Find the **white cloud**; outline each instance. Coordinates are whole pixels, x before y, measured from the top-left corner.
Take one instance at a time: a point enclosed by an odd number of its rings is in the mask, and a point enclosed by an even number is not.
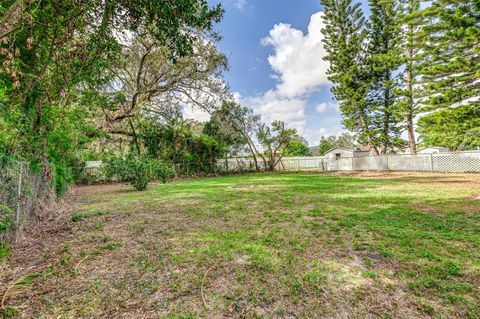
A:
[[[195,107],[189,106],[184,106],[182,110],[184,119],[190,119],[202,122],[207,122],[210,118],[210,114],[207,112],[201,109]]]
[[[314,146],[319,145],[319,143],[321,136],[338,135],[346,131],[342,129],[337,127],[320,127],[322,128],[312,129],[306,129],[302,131],[299,132],[301,136],[305,138],[310,146]]]
[[[323,113],[327,111],[328,110],[335,110],[339,111],[339,107],[338,103],[334,102],[324,102],[318,104],[315,109],[318,113]]]
[[[262,115],[264,121],[268,124],[275,120],[285,121],[288,126],[300,129],[306,124],[306,118],[304,110],[307,102],[303,99],[297,98],[291,98],[280,96],[276,90],[270,90],[260,96],[246,98],[241,100],[242,104],[253,108],[254,112]]]
[[[268,124],[275,120],[283,120],[288,127],[296,128],[301,135],[312,145],[317,145],[321,135],[337,134],[342,131],[337,120],[332,126],[312,129],[307,127],[307,115],[305,111],[310,95],[318,90],[324,85],[329,84],[326,73],[330,64],[322,59],[326,54],[323,47],[321,29],[323,28],[322,11],[312,15],[308,26],[308,30],[306,34],[288,24],[280,23],[275,25],[270,31],[268,36],[261,40],[262,45],[273,47],[274,53],[268,57],[268,61],[274,73],[270,74],[270,78],[277,82],[275,88],[267,91],[260,95],[251,97],[241,97],[238,93],[234,93],[235,99],[242,104],[253,108],[254,112],[262,115],[262,120]],[[324,112],[330,109],[338,109],[338,104],[330,102],[318,104],[316,108],[317,112]]]
[[[305,34],[300,30],[293,28],[290,24],[280,23],[275,25],[270,31],[268,36],[260,41],[264,46],[272,46],[274,49],[274,54],[269,56],[268,60],[274,72],[273,78],[278,79],[277,90],[280,95],[288,97],[293,97],[302,95],[316,90],[322,85],[329,83],[327,78],[326,71],[328,68],[328,62],[323,60],[326,53],[323,47],[322,40],[323,36],[320,30],[324,27],[323,18],[323,12],[319,12],[311,16],[307,34]]]
[[[242,10],[245,6],[247,4],[247,0],[235,0],[234,5],[237,9]]]

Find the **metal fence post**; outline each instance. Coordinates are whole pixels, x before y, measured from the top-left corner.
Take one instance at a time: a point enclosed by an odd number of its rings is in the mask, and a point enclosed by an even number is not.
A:
[[[18,242],[20,238],[20,230],[21,216],[20,218],[21,212],[21,205],[22,185],[22,179],[23,163],[20,163],[20,168],[18,181],[17,188],[17,199],[16,197],[17,205],[16,209],[15,226],[15,242]]]
[[[431,168],[431,172],[435,171],[434,170],[433,158],[433,154],[430,154],[430,158]]]

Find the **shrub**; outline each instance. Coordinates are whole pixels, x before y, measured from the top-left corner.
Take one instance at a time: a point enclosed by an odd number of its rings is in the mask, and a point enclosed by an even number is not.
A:
[[[8,207],[6,205],[0,204],[0,234],[7,231],[12,230],[14,227],[13,211]]]
[[[79,212],[77,212],[73,213],[70,217],[70,220],[73,222],[77,222],[81,221],[87,217],[87,215],[83,213]]]
[[[145,190],[149,182],[156,180],[166,183],[174,177],[175,173],[172,167],[157,159],[146,156],[132,156],[132,155],[126,158],[112,157],[106,160],[102,168],[107,176],[117,178],[118,180],[130,183],[134,188],[139,191]]]
[[[155,177],[155,179],[162,182],[163,183],[165,183],[169,181],[175,177],[175,171],[171,166],[160,163],[158,163],[154,171]]]

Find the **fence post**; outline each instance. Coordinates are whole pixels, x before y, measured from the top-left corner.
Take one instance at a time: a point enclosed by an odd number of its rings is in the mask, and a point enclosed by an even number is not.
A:
[[[20,169],[18,182],[17,187],[17,199],[16,197],[17,205],[16,209],[15,226],[15,242],[18,242],[20,238],[20,230],[21,216],[20,218],[21,212],[21,204],[22,184],[22,179],[23,163],[20,163]]]
[[[435,171],[434,170],[433,158],[433,154],[430,154],[430,160],[431,168],[431,172]]]
[[[354,158],[352,155],[351,159],[352,165],[352,171],[354,171],[355,170],[354,165]]]

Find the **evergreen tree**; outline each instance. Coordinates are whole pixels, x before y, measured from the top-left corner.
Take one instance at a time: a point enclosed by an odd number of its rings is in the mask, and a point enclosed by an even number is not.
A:
[[[470,105],[466,105],[455,108],[441,110],[429,114],[419,119],[417,125],[421,140],[425,146],[442,146],[450,148],[452,150],[470,150],[480,148],[480,108]]]
[[[369,76],[366,67],[367,56],[365,45],[366,36],[365,27],[365,20],[359,3],[352,4],[352,0],[322,0],[325,27],[322,31],[324,37],[323,43],[327,53],[325,60],[330,61],[330,67],[327,73],[333,83],[332,92],[338,102],[343,116],[343,123],[346,128],[358,134],[360,141],[366,143],[373,155],[379,155],[374,139],[374,132],[372,128],[371,112],[366,100],[369,84]]]
[[[414,118],[420,111],[418,81],[419,65],[421,61],[422,54],[421,50],[423,41],[425,35],[422,28],[425,22],[420,8],[421,0],[402,0],[402,14],[400,17],[400,21],[402,28],[401,56],[404,67],[401,83],[402,87],[396,91],[399,98],[395,112],[397,118],[404,121],[408,139],[408,144],[411,154],[417,154],[417,148],[414,127]]]
[[[394,115],[397,105],[396,101],[397,97],[395,93],[398,87],[398,83],[396,75],[401,64],[400,53],[400,38],[399,8],[396,0],[370,0],[369,3],[371,11],[369,22],[367,23],[368,41],[368,49],[369,59],[368,68],[370,79],[370,86],[368,91],[367,100],[373,113],[375,132],[375,139],[381,154],[386,154],[388,150],[403,146],[403,142],[400,137],[401,129],[399,123]]]
[[[427,110],[433,110],[441,108],[454,107],[461,105],[470,105],[478,108],[480,104],[479,98],[480,94],[480,29],[479,25],[480,17],[480,1],[452,0],[436,0],[425,10],[424,15],[428,22],[422,30],[427,34],[425,45],[425,51],[426,57],[422,64],[422,85],[425,91],[424,102]]]

